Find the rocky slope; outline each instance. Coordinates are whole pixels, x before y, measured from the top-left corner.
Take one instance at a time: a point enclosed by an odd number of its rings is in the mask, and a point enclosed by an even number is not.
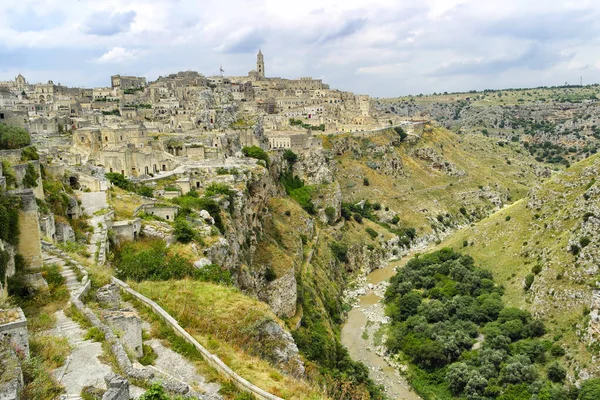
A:
[[[545,320],[550,330],[546,337],[565,348],[569,362],[571,381],[583,379],[600,373],[595,357],[599,345],[600,321],[598,317],[600,285],[597,278],[599,256],[600,208],[596,177],[600,171],[600,156],[593,156],[576,164],[544,183],[533,188],[527,197],[473,226],[469,227],[455,235],[441,246],[449,245],[471,255],[486,268],[493,272],[497,280],[504,282],[506,288],[505,299],[511,304],[530,309],[534,315]]]

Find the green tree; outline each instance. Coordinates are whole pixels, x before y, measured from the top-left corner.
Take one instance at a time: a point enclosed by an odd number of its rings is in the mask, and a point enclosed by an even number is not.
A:
[[[600,378],[595,378],[584,381],[582,385],[580,391],[579,395],[578,400],[596,400],[600,399]]]
[[[551,381],[559,383],[559,382],[563,382],[566,377],[566,370],[561,364],[557,362],[552,362],[554,363],[549,364],[547,368],[547,373],[548,379],[552,380]]]
[[[29,133],[25,129],[18,127],[14,126],[10,126],[0,122],[0,149],[14,149],[21,148],[27,146],[31,144],[31,139]]]

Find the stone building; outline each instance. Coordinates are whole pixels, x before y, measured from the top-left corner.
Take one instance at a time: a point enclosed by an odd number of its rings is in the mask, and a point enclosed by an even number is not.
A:
[[[121,90],[143,88],[146,86],[146,78],[142,77],[128,76],[115,75],[111,77],[111,88],[115,90]]]

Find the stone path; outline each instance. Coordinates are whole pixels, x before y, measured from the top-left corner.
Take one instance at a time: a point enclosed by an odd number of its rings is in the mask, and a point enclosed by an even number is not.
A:
[[[85,331],[61,310],[56,313],[57,325],[53,333],[57,336],[67,338],[72,348],[72,352],[68,357],[64,365],[53,373],[58,382],[65,386],[66,393],[60,396],[64,400],[76,400],[81,399],[80,394],[82,389],[86,386],[93,386],[105,388],[104,376],[111,372],[110,366],[102,363],[98,357],[104,354],[100,343],[84,339]],[[72,268],[68,266],[65,259],[74,264],[73,260],[60,250],[50,253],[47,248],[42,250],[44,265],[55,264],[61,268],[61,274],[66,280],[66,286],[71,293],[77,292],[82,286]]]
[[[97,216],[92,216],[89,220],[90,225],[93,227],[93,232],[88,246],[89,258],[92,263],[96,263],[100,265],[104,265],[106,261],[106,252],[107,230],[104,214]]]
[[[106,389],[104,376],[111,373],[111,367],[101,362],[98,357],[103,354],[101,343],[84,339],[85,331],[80,328],[78,324],[68,317],[61,311],[56,312],[57,324],[54,335],[66,337],[72,347],[72,351],[67,360],[64,366],[53,372],[60,384],[64,385],[66,393],[60,396],[62,400],[72,400],[81,399],[80,394],[82,389],[87,386],[93,386]]]
[[[198,374],[194,364],[169,348],[165,347],[158,339],[151,339],[144,344],[150,345],[158,356],[153,367],[154,370],[160,374],[168,376],[189,385],[197,391],[206,394],[220,397],[219,393],[220,385],[216,383],[208,383],[204,377]]]

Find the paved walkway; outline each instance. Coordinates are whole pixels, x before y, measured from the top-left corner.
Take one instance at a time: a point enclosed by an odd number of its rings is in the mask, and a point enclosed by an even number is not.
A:
[[[71,400],[79,400],[82,389],[87,386],[106,388],[104,376],[111,372],[111,367],[101,362],[98,357],[103,354],[101,343],[84,339],[85,331],[61,310],[56,312],[57,324],[53,333],[57,336],[67,338],[72,349],[71,353],[63,366],[53,372],[57,381],[65,387],[65,392],[60,399]],[[57,253],[49,253],[44,249],[42,253],[45,265],[56,264],[61,268],[61,274],[66,280],[66,286],[71,293],[78,291],[82,286],[72,268],[68,266],[63,256]],[[70,259],[66,259],[70,262],[75,263]]]

